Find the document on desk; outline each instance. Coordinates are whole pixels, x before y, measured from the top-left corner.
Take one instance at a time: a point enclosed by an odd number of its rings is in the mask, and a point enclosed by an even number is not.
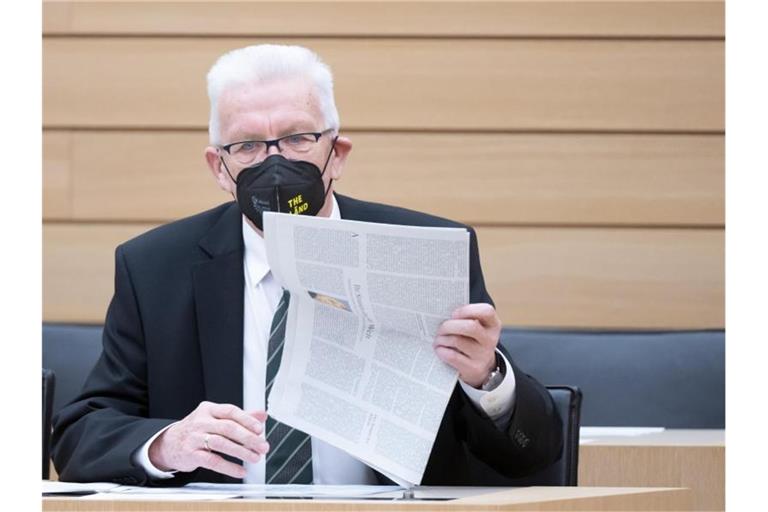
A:
[[[273,213],[264,215],[264,232],[270,268],[277,279],[291,294],[281,366],[268,399],[268,411],[274,418],[338,447],[403,485],[420,484],[445,408],[456,384],[457,372],[436,357],[432,345],[438,327],[458,307],[469,303],[469,233],[466,229],[402,226]]]
[[[42,495],[83,495],[110,491],[121,486],[115,483],[103,482],[78,483],[72,482],[54,481],[44,480],[42,483]]]
[[[402,492],[402,488],[397,486],[357,485],[315,485],[293,484],[229,484],[197,482],[188,484],[182,488],[185,492],[201,494],[235,494],[244,498],[259,498],[263,497],[280,498],[332,498],[343,499],[372,497],[384,494]]]

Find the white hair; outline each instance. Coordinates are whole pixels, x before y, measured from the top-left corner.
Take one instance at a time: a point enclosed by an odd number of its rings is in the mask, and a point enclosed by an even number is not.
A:
[[[212,145],[221,144],[218,108],[218,101],[222,93],[229,88],[236,85],[265,83],[282,79],[307,78],[313,85],[325,123],[324,129],[339,129],[339,117],[333,94],[333,77],[330,69],[312,50],[299,46],[263,44],[233,50],[221,56],[210,69],[207,75],[207,86],[210,105],[209,132],[209,140]]]

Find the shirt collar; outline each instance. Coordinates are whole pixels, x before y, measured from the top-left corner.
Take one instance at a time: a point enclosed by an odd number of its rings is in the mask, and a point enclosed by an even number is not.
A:
[[[263,237],[259,235],[243,217],[242,227],[242,231],[245,249],[245,271],[248,275],[249,281],[251,286],[257,286],[265,276],[269,273],[270,269],[267,258],[266,247]],[[340,219],[340,213],[337,201],[334,195],[330,193],[332,200],[332,210],[329,218],[334,219]]]

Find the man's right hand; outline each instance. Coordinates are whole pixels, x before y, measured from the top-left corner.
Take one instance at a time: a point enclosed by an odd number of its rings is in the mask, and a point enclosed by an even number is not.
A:
[[[246,473],[243,466],[228,461],[219,454],[224,454],[247,462],[256,463],[268,452],[269,446],[264,437],[264,425],[267,415],[263,410],[248,413],[233,405],[208,402],[201,402],[193,412],[170,427],[154,440],[149,448],[149,459],[154,466],[163,471],[180,471],[189,472],[201,467],[236,478],[244,478]]]

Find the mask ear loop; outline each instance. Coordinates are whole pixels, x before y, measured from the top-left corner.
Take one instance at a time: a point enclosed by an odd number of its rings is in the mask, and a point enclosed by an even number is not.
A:
[[[226,171],[232,181],[237,185],[237,180],[232,176],[230,171],[229,171],[228,167],[221,156],[219,154],[219,157],[220,161],[225,168]]]
[[[325,172],[331,156],[335,148],[335,144],[339,136],[337,135],[333,140],[331,148],[329,152],[321,174],[321,179]],[[324,199],[326,198],[328,193],[330,190],[332,184],[333,178],[331,178],[327,187],[324,194]]]

